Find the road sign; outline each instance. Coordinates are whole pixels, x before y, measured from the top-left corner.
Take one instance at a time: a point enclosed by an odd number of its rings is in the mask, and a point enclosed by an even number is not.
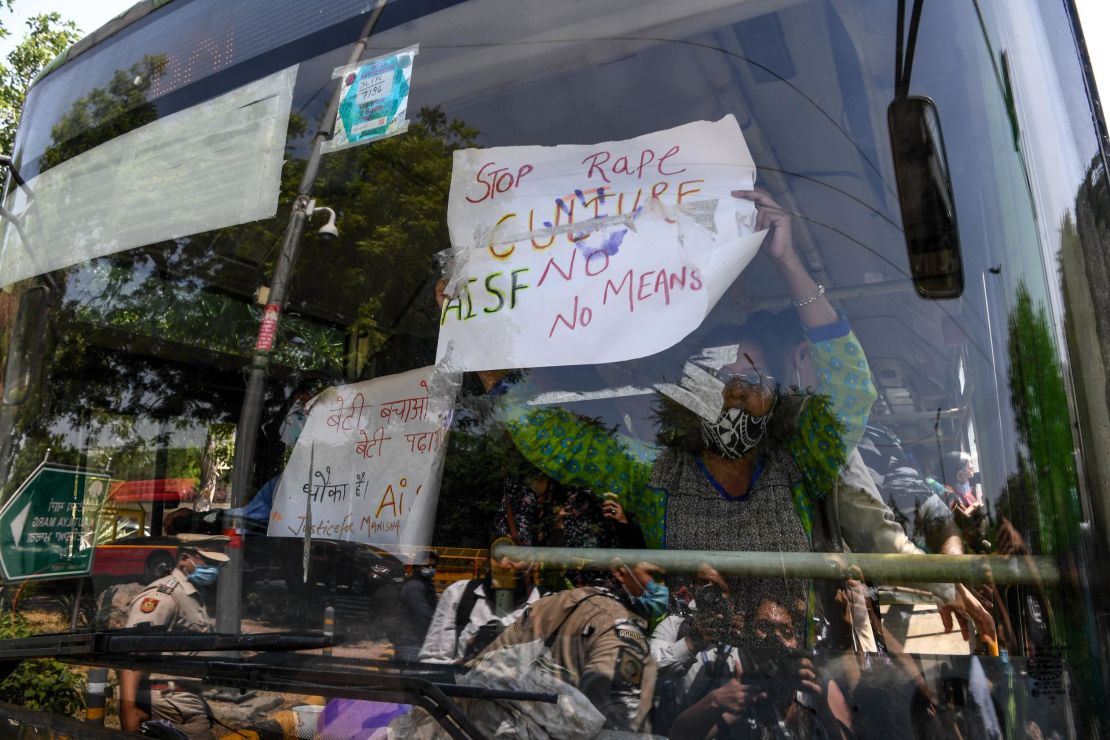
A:
[[[44,462],[38,466],[0,510],[0,565],[5,581],[74,577],[90,573],[95,545],[95,529],[97,516],[108,492],[110,477],[107,473],[85,470]]]

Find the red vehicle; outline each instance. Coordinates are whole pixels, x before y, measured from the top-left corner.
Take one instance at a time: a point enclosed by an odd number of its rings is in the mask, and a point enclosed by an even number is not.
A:
[[[155,502],[175,506],[193,501],[197,482],[195,478],[167,478],[159,479],[120,481],[114,482],[101,515],[101,532],[110,532],[111,544],[97,545],[91,576],[136,580],[147,582],[167,573],[174,565],[173,544],[151,541],[138,546],[132,538],[149,533],[147,522]]]
[[[147,583],[168,573],[174,567],[176,542],[172,537],[138,537],[131,535],[104,545],[98,545],[94,556],[91,574],[94,578],[107,578],[125,580],[140,580]]]

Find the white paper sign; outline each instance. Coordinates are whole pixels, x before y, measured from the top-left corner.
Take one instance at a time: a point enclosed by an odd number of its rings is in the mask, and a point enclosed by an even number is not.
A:
[[[756,253],[766,232],[753,233],[754,204],[731,196],[732,190],[753,188],[756,168],[734,115],[715,122],[697,122],[619,142],[549,147],[529,146],[455,151],[448,214],[451,243],[447,299],[441,311],[438,356],[460,369],[475,370],[614,362],[645,356],[671,347],[695,329]]]
[[[33,199],[21,188],[13,188],[5,203],[8,212],[22,216],[22,228],[6,218],[0,227],[0,286],[130,249],[274,216],[277,212],[290,111],[298,68],[294,66],[135,129],[40,173],[28,183]]]
[[[329,388],[312,401],[311,410],[276,491],[268,531],[269,536],[304,537],[306,526],[311,526],[311,537],[368,543],[402,555],[430,544],[446,443],[459,377],[429,367],[355,384]]]

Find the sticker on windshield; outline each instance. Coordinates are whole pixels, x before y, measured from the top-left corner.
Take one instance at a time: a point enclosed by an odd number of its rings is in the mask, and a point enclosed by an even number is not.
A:
[[[415,45],[394,53],[334,70],[333,77],[341,80],[341,94],[333,137],[322,145],[322,151],[328,152],[370,142],[405,132],[408,128],[407,109],[413,63],[420,46]]]

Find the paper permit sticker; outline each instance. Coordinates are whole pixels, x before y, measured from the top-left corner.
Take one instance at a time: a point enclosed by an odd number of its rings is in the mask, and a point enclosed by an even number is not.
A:
[[[440,478],[459,377],[432,366],[350,385],[330,387],[311,401],[309,414],[276,490],[268,530],[269,537],[304,537],[309,526],[312,537],[368,543],[405,556],[415,548],[429,545],[436,511]]]
[[[736,189],[752,190],[757,171],[735,116],[730,115],[716,122],[699,121],[624,141],[592,145],[530,146],[455,151],[447,219],[453,248],[447,253],[447,298],[441,310],[437,362],[449,356],[453,369],[473,370],[602,363],[643,357],[669,348],[693,332],[758,251],[766,231],[754,232],[755,204],[730,195]]]
[[[408,129],[407,108],[414,59],[419,50],[419,44],[367,61],[333,70],[333,77],[341,80],[341,95],[333,137],[322,145],[322,151],[327,152],[366,143],[402,133]]]

